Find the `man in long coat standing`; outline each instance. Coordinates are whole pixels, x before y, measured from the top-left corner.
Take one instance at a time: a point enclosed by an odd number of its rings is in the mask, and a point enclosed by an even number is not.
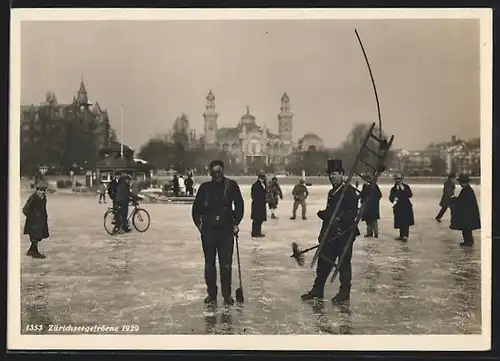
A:
[[[480,215],[479,208],[475,193],[470,184],[470,179],[468,175],[463,174],[458,177],[458,182],[462,188],[458,196],[451,199],[451,223],[450,228],[454,230],[462,230],[463,242],[459,246],[466,247],[473,247],[474,241],[472,231],[481,228]]]
[[[252,185],[251,192],[251,196],[252,200],[251,209],[252,229],[251,236],[259,238],[265,236],[262,232],[262,223],[267,220],[266,200],[267,190],[266,177],[264,172],[260,170],[257,181]]]
[[[411,200],[413,196],[412,190],[408,184],[403,183],[403,176],[398,172],[394,177],[395,184],[391,189],[389,199],[392,204],[393,202],[394,226],[395,229],[399,229],[399,236],[394,239],[407,242],[409,235],[409,230],[410,226],[414,225],[414,215]]]
[[[372,183],[371,179],[367,177],[368,181],[363,185],[360,195],[360,200],[362,205],[366,203],[366,207],[364,213],[362,217],[362,221],[365,221],[367,226],[367,233],[364,237],[371,237],[378,238],[378,221],[380,218],[380,199],[382,198],[382,194],[379,187],[376,183]]]
[[[443,186],[443,190],[441,199],[439,205],[441,208],[436,217],[435,218],[437,222],[441,222],[441,220],[450,205],[452,197],[454,196],[455,188],[455,175],[451,174],[450,174],[445,182]]]
[[[36,191],[30,196],[23,207],[22,212],[26,218],[23,234],[29,235],[31,245],[27,253],[29,257],[44,259],[46,255],[41,254],[38,249],[38,243],[44,239],[49,237],[48,221],[46,192],[47,188],[47,184],[41,180],[35,183]]]

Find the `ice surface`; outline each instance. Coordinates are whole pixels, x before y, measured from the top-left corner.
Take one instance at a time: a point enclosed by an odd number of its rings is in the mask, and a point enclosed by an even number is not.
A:
[[[413,186],[416,224],[410,231],[410,239],[406,245],[394,240],[397,234],[392,225],[392,210],[388,199],[388,186],[381,186],[384,197],[381,203],[380,239],[366,239],[361,236],[355,242],[353,260],[353,284],[350,308],[336,308],[328,301],[338,291],[338,282],[327,284],[324,309],[300,301],[300,295],[310,289],[315,273],[309,266],[312,253],[306,254],[306,265],[301,268],[290,258],[292,241],[296,241],[304,248],[316,244],[320,222],[315,213],[325,205],[328,186],[311,186],[307,220],[289,220],[292,205],[291,186],[283,186],[285,199],[280,204],[277,213],[279,220],[268,220],[263,227],[266,238],[253,240],[250,236],[250,188],[242,185],[247,210],[241,226],[240,245],[245,305],[225,310],[220,306],[215,313],[206,312],[202,299],[206,296],[203,275],[203,256],[198,232],[191,222],[190,205],[172,204],[143,204],[151,216],[151,227],[145,234],[135,233],[110,237],[103,228],[103,215],[107,205],[97,204],[97,198],[65,195],[50,195],[48,200],[49,222],[51,237],[41,243],[40,250],[48,256],[45,260],[34,259],[24,254],[29,246],[27,236],[22,237],[21,268],[22,330],[27,324],[92,325],[138,325],[140,334],[416,334],[477,334],[481,332],[480,232],[474,232],[476,243],[473,249],[460,249],[461,233],[449,229],[449,212],[439,225],[435,220],[442,187]],[[233,270],[233,292],[238,286],[236,255]]]

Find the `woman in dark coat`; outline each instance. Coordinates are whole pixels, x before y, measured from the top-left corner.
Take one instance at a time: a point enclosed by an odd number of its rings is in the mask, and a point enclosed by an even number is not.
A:
[[[279,201],[279,199],[283,200],[283,196],[282,191],[279,185],[278,180],[275,176],[271,180],[271,182],[268,187],[267,192],[267,196],[266,194],[269,209],[271,210],[271,218],[273,219],[277,219],[277,218],[274,213],[277,208]]]
[[[252,203],[251,208],[252,230],[251,237],[266,237],[262,232],[262,223],[267,220],[266,202],[267,188],[266,181],[266,177],[264,173],[260,172],[258,176],[258,180],[252,185],[251,192]]]
[[[443,191],[441,199],[439,205],[441,208],[439,212],[435,218],[437,222],[441,222],[441,219],[444,215],[446,211],[450,206],[451,200],[454,195],[455,189],[455,175],[451,174],[450,174],[445,182],[443,186]]]
[[[46,208],[47,201],[46,196],[47,185],[43,182],[40,181],[35,184],[36,191],[30,196],[23,207],[22,212],[26,218],[23,234],[29,235],[30,239],[31,245],[26,254],[35,258],[45,258],[45,255],[41,254],[38,249],[38,244],[41,240],[49,237],[47,206]]]
[[[389,199],[392,204],[393,202],[394,226],[395,229],[399,229],[399,236],[394,239],[407,242],[409,235],[409,227],[414,225],[414,218],[413,207],[411,201],[413,194],[409,185],[403,183],[403,178],[401,174],[396,174],[394,177],[395,184],[391,189]]]
[[[370,178],[362,187],[360,195],[360,200],[362,205],[368,202],[365,209],[364,213],[362,217],[362,221],[365,221],[367,226],[367,233],[364,237],[373,237],[378,238],[378,219],[380,219],[380,199],[382,198],[382,194],[378,185],[373,183],[372,184]],[[371,198],[368,200],[369,196]]]
[[[472,247],[474,240],[472,233],[473,230],[481,229],[481,227],[479,207],[477,201],[474,191],[470,185],[470,180],[468,175],[459,175],[458,182],[462,188],[458,196],[451,199],[451,223],[450,228],[454,230],[462,230],[463,242],[459,245],[466,247]]]

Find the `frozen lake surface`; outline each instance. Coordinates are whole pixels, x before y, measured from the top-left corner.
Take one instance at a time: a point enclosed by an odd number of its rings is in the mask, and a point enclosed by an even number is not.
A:
[[[416,225],[411,228],[407,245],[394,240],[398,230],[393,230],[392,209],[388,200],[389,186],[381,186],[384,198],[381,203],[380,239],[358,237],[354,245],[352,294],[349,308],[336,308],[328,301],[338,291],[338,281],[326,285],[324,308],[316,307],[300,301],[300,295],[310,289],[316,272],[308,267],[313,253],[306,254],[306,265],[301,268],[290,258],[292,241],[296,241],[304,248],[316,244],[320,222],[315,213],[326,204],[327,186],[313,186],[308,204],[308,220],[289,220],[292,205],[291,186],[283,186],[285,198],[280,204],[277,213],[279,220],[268,220],[263,227],[266,238],[253,240],[250,236],[250,187],[242,186],[246,211],[240,234],[240,251],[242,264],[245,305],[207,314],[202,301],[206,294],[203,273],[204,261],[198,232],[191,222],[191,205],[142,204],[151,216],[151,227],[144,235],[136,232],[118,236],[108,236],[103,227],[103,215],[107,205],[97,204],[97,198],[62,195],[49,195],[48,206],[51,237],[41,243],[40,251],[48,257],[40,261],[24,255],[30,244],[26,236],[21,239],[21,269],[22,331],[27,324],[92,325],[138,325],[140,334],[442,334],[480,334],[481,327],[480,231],[474,233],[476,243],[474,249],[464,249],[458,246],[461,241],[461,233],[449,229],[449,212],[439,225],[435,220],[442,186],[417,186],[413,188]],[[236,255],[233,266],[233,292],[238,286]],[[364,223],[359,225],[363,236],[365,232]],[[479,187],[475,186],[476,196],[480,197]],[[22,197],[23,205],[28,195]]]

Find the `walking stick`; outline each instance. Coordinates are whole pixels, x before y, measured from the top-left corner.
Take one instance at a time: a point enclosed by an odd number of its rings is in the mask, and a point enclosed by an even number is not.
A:
[[[242,284],[241,269],[240,260],[239,249],[238,234],[235,234],[236,247],[237,255],[238,272],[239,280],[239,288],[235,290],[236,301],[239,303],[244,303],[244,298]]]

